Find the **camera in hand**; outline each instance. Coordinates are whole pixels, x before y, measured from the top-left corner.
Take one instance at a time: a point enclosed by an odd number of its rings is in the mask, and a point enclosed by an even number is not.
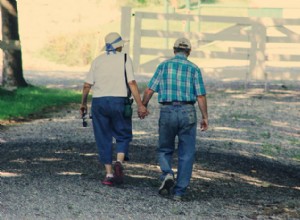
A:
[[[82,123],[83,127],[87,127],[87,117],[85,112],[82,116]]]
[[[92,119],[92,115],[90,114],[89,113],[89,117],[87,117],[87,113],[84,113],[82,116],[82,125],[83,127],[87,127],[88,124],[87,121],[88,118],[91,119]]]

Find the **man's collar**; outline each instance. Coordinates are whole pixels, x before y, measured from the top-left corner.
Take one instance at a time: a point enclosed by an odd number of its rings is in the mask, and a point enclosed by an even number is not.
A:
[[[178,52],[180,53],[176,53],[175,56],[175,57],[183,59],[187,59],[187,55],[184,53]]]

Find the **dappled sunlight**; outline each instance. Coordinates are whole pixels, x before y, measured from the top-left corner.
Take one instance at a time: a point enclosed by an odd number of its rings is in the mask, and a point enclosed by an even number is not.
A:
[[[193,179],[197,179],[209,182],[212,182],[217,180],[221,181],[223,180],[236,182],[237,181],[241,181],[253,186],[258,187],[263,187],[265,188],[270,187],[287,188],[291,188],[291,187],[284,185],[280,184],[272,183],[268,181],[262,180],[258,177],[255,177],[248,175],[236,172],[228,171],[218,171],[220,172],[214,171],[202,170],[198,170],[193,172],[192,177]],[[251,170],[250,172],[255,175],[258,172],[255,170]],[[292,187],[293,189],[300,190],[300,187],[295,186],[297,187]]]
[[[194,171],[192,175],[192,178],[205,180],[206,181],[213,181],[217,179],[230,179],[230,176],[217,172],[210,171],[204,170],[200,170],[198,171]]]
[[[300,157],[299,159],[297,158],[291,158],[291,160],[296,162],[300,163]]]
[[[58,154],[74,154],[75,152],[71,150],[58,150],[60,151],[56,151],[53,153]]]
[[[134,178],[143,179],[158,179],[150,176],[142,175],[132,174],[128,174],[126,175]]]
[[[145,135],[150,134],[148,132],[139,130],[133,130],[133,135]]]
[[[246,99],[249,97],[245,94],[238,94],[236,95],[231,95],[232,98],[237,99]]]
[[[247,99],[251,97],[259,95],[264,94],[264,89],[258,88],[251,88],[253,89],[248,89],[247,92],[243,93],[242,94],[240,90],[237,90],[235,93],[237,94],[234,94],[233,91],[231,97],[233,98],[240,99]],[[232,90],[234,91],[236,90]]]
[[[294,96],[300,95],[300,92],[299,91],[291,90],[274,89],[273,89],[269,92],[264,94],[266,96],[272,97],[274,96],[278,98],[284,98]],[[284,85],[283,86],[285,89]]]
[[[1,138],[0,139],[0,145],[2,143],[6,143],[7,141]]]
[[[18,163],[23,164],[29,161],[22,159],[16,159],[14,160],[9,161],[12,163]]]
[[[265,158],[270,159],[275,161],[277,159],[274,154],[274,156],[273,156],[262,153],[257,153],[257,156],[260,156]]]
[[[230,142],[242,144],[257,145],[259,145],[263,143],[251,141],[248,140],[238,139],[225,138],[219,137],[207,138],[209,137],[200,137],[196,136],[197,140],[201,141],[205,140],[203,141],[209,141],[226,142]]]
[[[242,132],[246,132],[246,130],[244,129],[239,128],[237,129],[238,128],[226,127],[215,127],[212,129],[219,131],[227,131]]]
[[[81,153],[78,155],[88,157],[92,157],[96,156],[97,158],[98,154],[96,153]]]
[[[292,107],[295,107],[300,106],[300,102],[289,102],[288,105]],[[277,105],[285,105],[288,103],[286,102],[274,101],[273,103]]]
[[[53,89],[57,89],[55,88],[59,89],[63,89],[66,88],[66,85],[64,84],[48,84],[47,83],[46,88]],[[68,88],[72,88],[75,89],[80,88],[82,87],[77,85],[79,84],[71,84],[73,85],[68,85]]]
[[[299,130],[298,133],[294,133],[283,131],[281,131],[282,134],[286,134],[284,135],[294,138],[292,137],[300,138],[300,134]]]
[[[255,118],[238,118],[239,121],[249,121],[255,123],[257,119]]]
[[[271,125],[276,127],[285,128],[290,129],[288,130],[293,129],[299,131],[300,131],[300,127],[296,127],[287,122],[278,121],[272,120],[271,123]]]
[[[251,185],[253,185],[259,187],[269,187],[273,186],[283,188],[289,188],[289,187],[282,185],[271,183],[267,181],[263,181],[258,178],[249,176],[250,175],[240,174],[242,173],[229,172],[223,171],[222,173],[232,176],[235,178],[238,178],[242,180]],[[251,171],[254,172],[256,171]]]
[[[156,131],[156,133],[144,132],[140,132],[142,133],[134,133],[134,135],[138,135],[140,136],[135,136],[134,139],[137,140],[145,140],[147,137],[147,139],[151,138],[154,139],[158,139],[159,136]]]
[[[57,175],[74,176],[81,175],[83,174],[79,172],[66,171],[64,172],[58,172]]]
[[[8,172],[0,171],[0,177],[20,177],[24,175],[18,173]]]
[[[54,162],[61,161],[64,159],[58,158],[38,158],[34,159],[34,161],[47,162]]]
[[[126,167],[136,169],[146,169],[150,171],[150,170],[152,171],[156,171],[160,170],[159,166],[157,165],[146,164],[140,163],[128,163],[127,162]]]
[[[225,93],[232,94],[241,94],[241,91],[240,90],[232,89],[227,89],[223,92]],[[243,93],[242,95],[244,95]]]
[[[218,105],[219,107],[223,107],[230,106],[230,103],[219,103]]]

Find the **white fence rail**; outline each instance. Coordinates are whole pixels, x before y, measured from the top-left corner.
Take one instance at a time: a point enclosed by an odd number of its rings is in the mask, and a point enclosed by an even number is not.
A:
[[[183,36],[189,38],[192,42],[192,52],[189,58],[205,69],[209,75],[213,77],[246,79],[247,80],[265,80],[269,79],[300,80],[300,75],[297,71],[300,67],[300,18],[285,18],[251,17],[223,16],[199,15],[188,14],[139,12],[135,12],[134,20],[133,47],[133,60],[136,71],[142,73],[153,72],[159,62],[169,57],[173,56],[172,44],[176,38]],[[126,29],[122,28],[122,36],[130,37],[131,12],[130,8],[123,8],[123,22],[122,27],[127,24]],[[169,22],[173,22],[175,25],[181,23],[189,23],[190,29],[197,31],[171,30]],[[156,28],[148,27],[157,20],[167,22],[168,27]],[[204,29],[210,25],[215,26],[214,30]],[[157,43],[155,43],[165,39],[165,45]],[[148,57],[143,60],[143,56]],[[218,64],[223,62],[223,66]],[[200,27],[204,30],[199,31]],[[205,67],[206,63],[210,63]]]

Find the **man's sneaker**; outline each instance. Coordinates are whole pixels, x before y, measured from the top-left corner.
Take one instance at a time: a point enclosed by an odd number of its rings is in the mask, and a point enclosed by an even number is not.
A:
[[[178,195],[174,195],[173,198],[174,201],[182,201],[182,196]]]
[[[123,170],[124,169],[121,163],[122,162],[117,161],[114,165],[114,180],[116,184],[121,184],[125,181],[123,179],[124,175]]]
[[[103,185],[112,186],[114,185],[114,177],[108,177],[106,176],[104,180],[102,182]]]
[[[174,178],[172,174],[167,174],[159,189],[159,193],[160,195],[171,194],[171,189],[174,185]]]

